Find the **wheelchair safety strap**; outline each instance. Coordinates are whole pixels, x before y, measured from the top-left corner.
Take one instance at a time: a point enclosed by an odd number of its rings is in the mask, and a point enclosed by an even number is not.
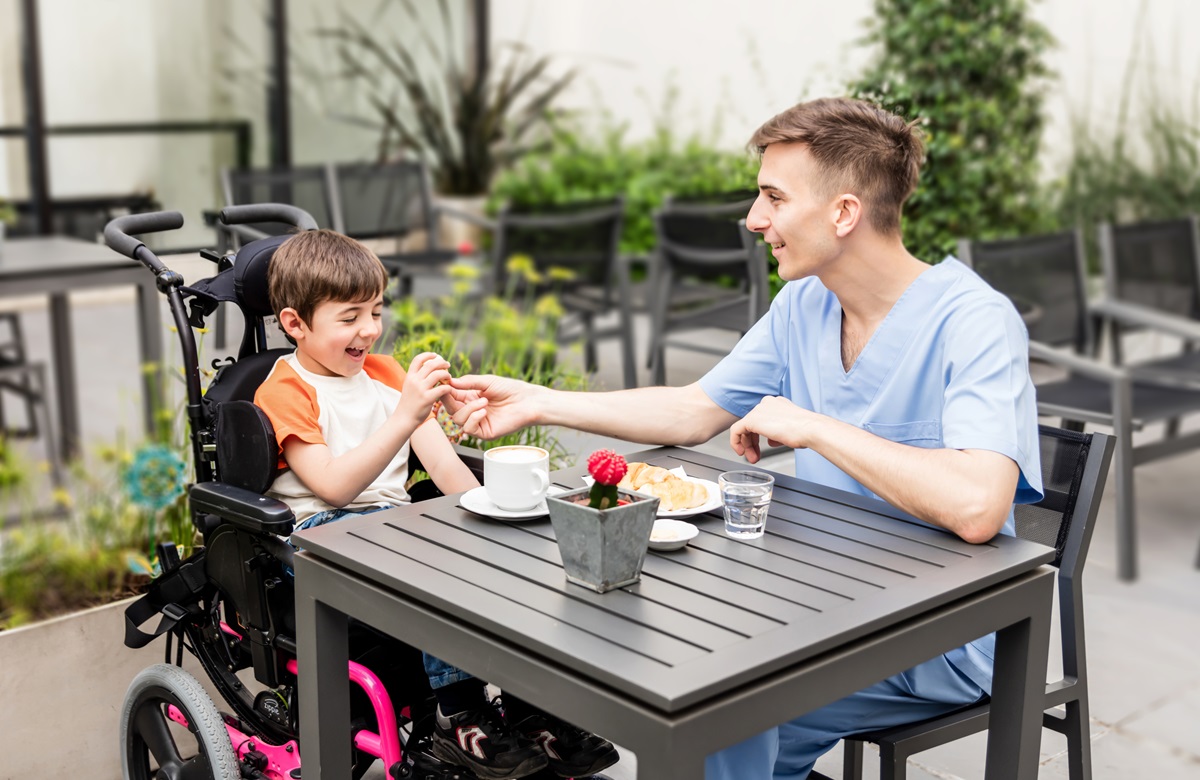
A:
[[[207,583],[204,565],[204,552],[201,551],[191,556],[177,567],[152,582],[144,595],[128,607],[125,612],[125,646],[135,649],[141,648],[159,636],[171,630],[185,617],[189,614],[190,608],[196,604]],[[164,616],[153,633],[147,633],[139,629],[140,625],[160,613]]]

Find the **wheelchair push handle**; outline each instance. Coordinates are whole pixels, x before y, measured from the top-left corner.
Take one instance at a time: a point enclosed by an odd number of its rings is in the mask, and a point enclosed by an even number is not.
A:
[[[228,225],[257,223],[262,222],[280,222],[292,225],[302,230],[316,230],[318,226],[314,218],[307,212],[295,206],[279,203],[262,203],[224,207],[219,214],[219,218],[222,223]]]
[[[104,230],[105,243],[114,250],[131,259],[139,260],[138,251],[145,244],[133,236],[149,233],[177,230],[184,225],[184,217],[179,211],[161,211],[146,213],[134,214],[118,217],[107,223]]]

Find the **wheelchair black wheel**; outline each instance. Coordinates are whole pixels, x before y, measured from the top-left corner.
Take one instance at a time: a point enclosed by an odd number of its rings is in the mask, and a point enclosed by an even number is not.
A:
[[[240,766],[221,715],[206,692],[192,675],[174,665],[158,664],[144,670],[135,677],[126,694],[120,721],[123,777],[127,780],[208,780],[237,780],[241,777]],[[186,729],[168,714],[169,706],[174,706],[187,722]],[[152,758],[159,768],[152,768]]]

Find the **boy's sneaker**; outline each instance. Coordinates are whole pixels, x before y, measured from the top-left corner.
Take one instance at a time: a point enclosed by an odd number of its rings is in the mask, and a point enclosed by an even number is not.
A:
[[[529,716],[513,727],[516,732],[530,739],[543,750],[549,762],[549,769],[560,778],[577,778],[590,775],[615,764],[619,759],[619,754],[611,742],[550,715],[543,713]]]
[[[540,748],[506,726],[494,705],[485,702],[478,708],[446,717],[438,707],[433,737],[433,754],[443,761],[468,768],[479,777],[488,780],[506,780],[524,777],[547,767],[547,758]]]

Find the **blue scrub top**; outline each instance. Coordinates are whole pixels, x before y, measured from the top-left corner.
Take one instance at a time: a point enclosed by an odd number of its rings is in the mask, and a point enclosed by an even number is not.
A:
[[[847,373],[841,361],[841,304],[815,276],[788,283],[774,300],[767,314],[742,338],[729,355],[700,380],[701,387],[717,405],[741,418],[765,396],[783,396],[799,406],[847,422],[889,440],[925,448],[982,449],[1002,453],[1017,463],[1020,473],[1014,503],[1034,503],[1042,498],[1035,392],[1028,372],[1028,334],[1012,303],[956,259],[949,258],[923,272],[896,302]],[[811,449],[795,450],[796,476],[869,497],[874,494]],[[989,637],[947,655],[958,668],[990,691],[992,643]],[[1011,511],[1002,533],[1014,535]]]

